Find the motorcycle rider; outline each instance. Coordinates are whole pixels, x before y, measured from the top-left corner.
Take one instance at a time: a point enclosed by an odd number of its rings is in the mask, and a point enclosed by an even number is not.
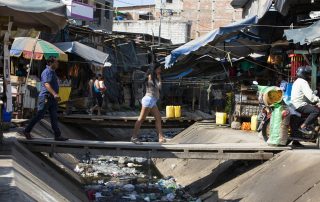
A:
[[[318,107],[314,106],[314,104],[317,104],[320,100],[318,96],[316,96],[310,87],[308,81],[310,81],[311,75],[312,70],[310,66],[302,66],[298,68],[296,72],[297,78],[293,84],[292,88],[291,97],[291,102],[297,111],[304,114],[308,114],[307,118],[301,126],[300,125],[299,131],[305,134],[312,134],[312,130],[310,129],[310,125],[314,123],[319,115],[320,111]]]

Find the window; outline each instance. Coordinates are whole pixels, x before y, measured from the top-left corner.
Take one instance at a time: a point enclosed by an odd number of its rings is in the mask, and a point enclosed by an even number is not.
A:
[[[166,0],[166,3],[173,3],[173,0]]]
[[[87,4],[88,4],[88,0],[73,0],[76,2]]]
[[[106,8],[105,13],[105,17],[108,21],[110,18],[110,11],[112,8],[110,3],[108,2],[106,2],[105,5],[105,10]]]
[[[94,12],[94,21],[98,24],[100,25],[101,23],[101,5],[100,4],[96,4],[96,8]]]

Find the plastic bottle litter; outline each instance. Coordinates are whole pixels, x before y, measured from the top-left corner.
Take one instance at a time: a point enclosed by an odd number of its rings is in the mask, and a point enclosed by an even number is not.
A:
[[[135,186],[131,184],[127,184],[123,186],[123,188],[125,191],[130,192],[134,191],[135,187]]]
[[[100,156],[88,158],[84,156],[80,163],[73,169],[84,178],[86,192],[89,200],[93,202],[116,201],[186,201],[201,202],[186,192],[182,186],[178,184],[174,178],[170,176],[160,179],[156,176],[148,177],[146,168],[148,168],[147,159],[143,158]]]

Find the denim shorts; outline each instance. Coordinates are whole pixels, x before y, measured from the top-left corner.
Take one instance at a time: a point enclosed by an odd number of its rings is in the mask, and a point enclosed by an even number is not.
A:
[[[142,99],[142,106],[147,108],[151,108],[155,107],[158,99],[154,97],[146,96],[145,95]]]

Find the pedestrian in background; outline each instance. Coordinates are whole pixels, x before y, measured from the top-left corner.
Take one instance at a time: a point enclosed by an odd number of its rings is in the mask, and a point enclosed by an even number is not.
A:
[[[96,110],[98,111],[97,115],[101,116],[101,110],[103,102],[104,93],[106,90],[106,88],[104,84],[104,80],[101,74],[98,74],[98,75],[95,81],[94,80],[93,89],[94,96],[95,98],[96,104],[95,106],[91,108],[89,114],[92,115],[92,113]]]
[[[60,101],[60,98],[58,94],[59,90],[58,79],[55,71],[58,67],[58,62],[56,58],[50,57],[47,61],[46,69],[42,72],[41,77],[41,88],[40,93],[38,99],[38,110],[36,116],[32,118],[30,122],[23,132],[27,140],[28,139],[33,139],[30,133],[33,128],[36,124],[38,122],[43,118],[47,110],[49,111],[51,122],[51,126],[54,132],[56,142],[57,141],[64,141],[69,139],[61,136],[61,132],[58,126],[58,116],[57,118],[58,101]]]
[[[96,79],[96,78],[95,74],[92,74],[88,83],[88,109],[87,111],[89,115],[93,114],[91,112],[91,108],[92,108],[96,105],[96,101],[94,89],[94,83]]]
[[[146,74],[146,79],[145,83],[146,89],[146,93],[145,95],[142,99],[142,106],[139,118],[138,119],[135,124],[133,132],[131,139],[131,143],[132,142],[136,144],[143,144],[139,141],[138,137],[138,133],[142,124],[147,116],[150,112],[152,113],[155,119],[155,124],[157,133],[159,137],[159,142],[162,143],[166,142],[166,138],[165,140],[162,130],[161,121],[161,115],[157,106],[157,101],[158,101],[160,97],[161,81],[161,67],[159,63],[156,63],[153,67],[148,70]]]

